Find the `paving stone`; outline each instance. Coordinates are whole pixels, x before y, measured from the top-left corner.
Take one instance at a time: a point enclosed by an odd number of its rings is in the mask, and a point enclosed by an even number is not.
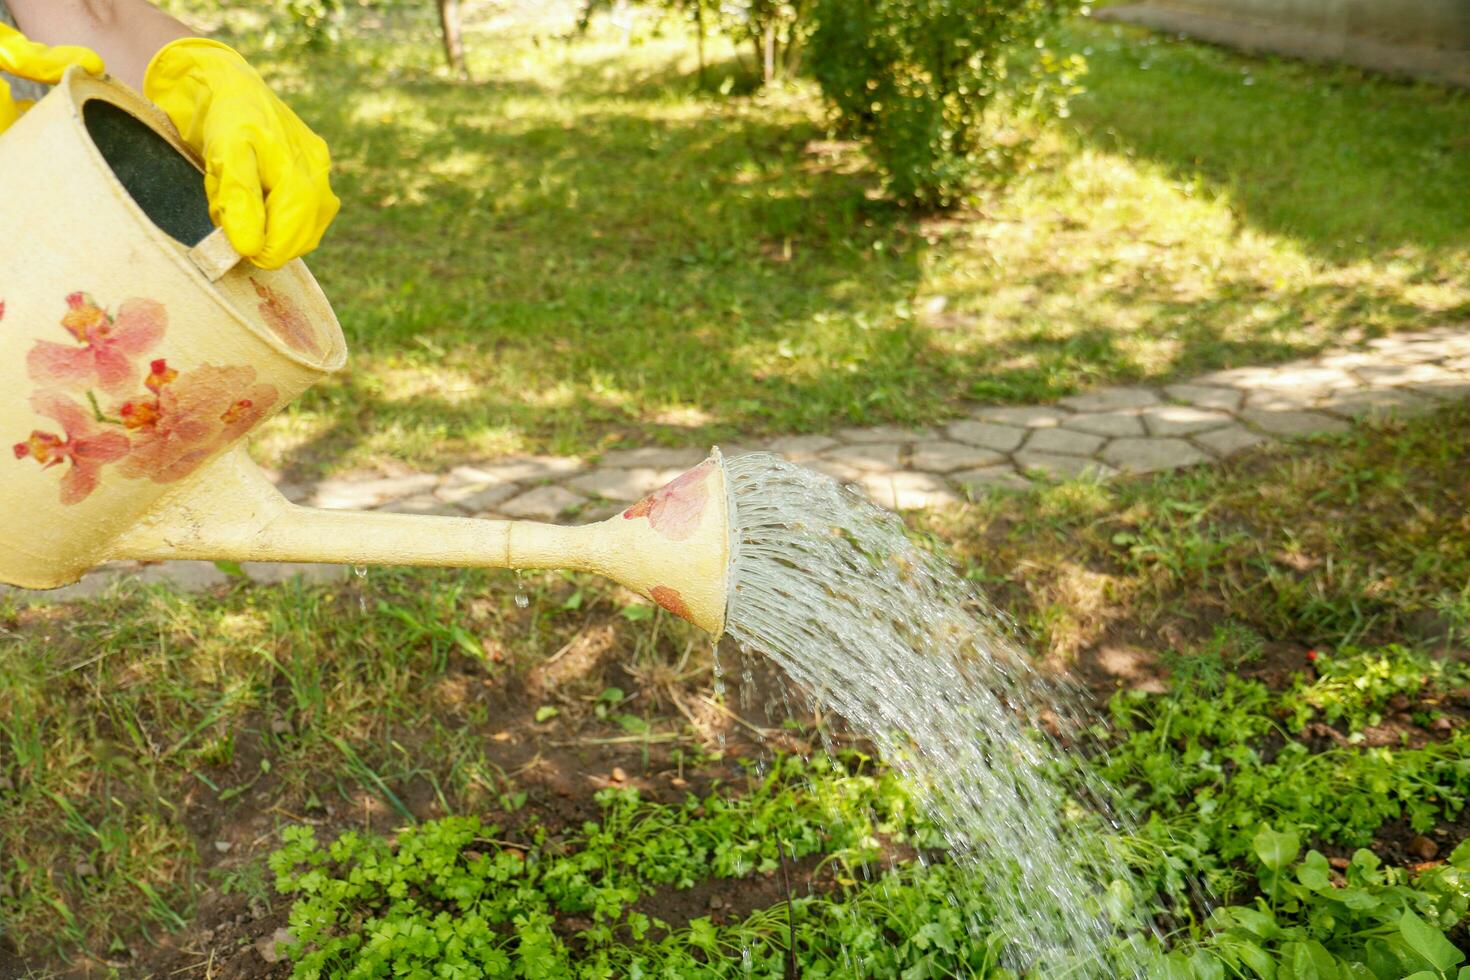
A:
[[[1346,351],[1324,354],[1316,361],[1320,366],[1347,369],[1351,369],[1366,365],[1378,364],[1382,362],[1382,357],[1374,352],[1360,351]]]
[[[1247,409],[1241,413],[1241,418],[1248,423],[1270,434],[1285,436],[1293,436],[1344,431],[1349,425],[1341,419],[1320,412],[1296,410],[1271,411]]]
[[[1379,354],[1382,359],[1402,363],[1410,363],[1418,361],[1432,360],[1440,354],[1434,344],[1420,339],[1400,335],[1391,337],[1378,338],[1368,341],[1367,346]]]
[[[1357,373],[1365,382],[1374,387],[1408,385],[1441,381],[1457,381],[1462,379],[1459,373],[1433,364],[1417,363],[1417,364],[1365,366],[1357,369]]]
[[[1247,395],[1242,411],[1259,411],[1278,412],[1297,411],[1312,408],[1325,393],[1321,391],[1310,389],[1280,389],[1268,388],[1249,391]]]
[[[1055,478],[1065,478],[1088,474],[1104,477],[1115,474],[1116,470],[1108,464],[1092,459],[1079,456],[1061,455],[1044,452],[1023,451],[1015,454],[1014,458],[1017,468],[1023,472],[1037,470]]]
[[[848,463],[834,459],[817,459],[803,465],[807,468],[823,474],[841,483],[852,483],[865,476],[865,471]]]
[[[451,478],[470,483],[537,481],[558,478],[578,472],[586,467],[580,459],[548,456],[528,456],[524,457],[512,457],[469,466],[458,467],[451,471]]]
[[[959,504],[960,499],[950,488],[944,479],[933,474],[910,471],[899,471],[888,473],[869,473],[862,476],[856,483],[874,503],[892,510],[904,510]]]
[[[1236,383],[1235,387],[1253,389],[1272,389],[1306,391],[1328,391],[1357,386],[1353,378],[1345,369],[1298,363],[1294,365],[1286,365],[1275,368],[1259,369],[1259,377]]]
[[[523,489],[513,483],[488,483],[481,486],[469,486],[465,494],[448,498],[448,502],[459,505],[460,510],[465,510],[474,515],[486,510],[494,510],[496,504],[509,500]],[[441,488],[440,497],[445,497]]]
[[[1234,412],[1240,408],[1244,399],[1244,392],[1234,388],[1192,384],[1177,384],[1168,386],[1164,390],[1165,396],[1176,401],[1203,408]]]
[[[1087,456],[1097,451],[1106,441],[1103,437],[1065,429],[1040,429],[1032,432],[1025,444],[1025,451],[1029,453],[1045,453]]]
[[[1008,452],[1018,448],[1028,432],[1026,428],[993,422],[963,420],[947,425],[946,432],[950,438],[974,446],[999,452]]]
[[[1193,441],[1219,457],[1224,458],[1244,450],[1270,441],[1266,436],[1252,431],[1237,423],[1224,428],[1216,429],[1194,435]]]
[[[1191,383],[1198,385],[1238,388],[1247,388],[1256,387],[1267,382],[1273,369],[1258,367],[1243,367],[1213,371],[1191,379]]]
[[[1470,399],[1470,381],[1453,381],[1426,383],[1407,386],[1408,390],[1412,390],[1417,394],[1448,401],[1456,401]]]
[[[568,485],[587,494],[617,501],[634,502],[669,482],[685,471],[681,468],[667,468],[659,469],[640,467],[631,469],[606,469],[596,470],[568,481]]]
[[[352,575],[351,567],[343,564],[311,563],[243,562],[241,567],[251,581],[262,584],[280,584],[296,579],[309,583],[321,583],[344,580]]]
[[[837,435],[840,440],[851,443],[904,443],[933,438],[933,432],[929,429],[908,429],[891,426],[879,426],[864,428],[845,428],[838,431]]]
[[[630,468],[644,467],[689,469],[696,465],[706,457],[706,452],[698,447],[679,448],[644,447],[630,450],[615,450],[604,453],[599,462],[599,467]]]
[[[1345,392],[1323,402],[1322,409],[1345,417],[1357,419],[1373,416],[1406,415],[1418,414],[1433,409],[1438,404],[1433,400],[1404,388],[1387,388],[1383,389],[1362,389],[1352,392]]]
[[[513,483],[496,482],[498,483],[447,483],[436,490],[436,496],[447,503],[457,505],[462,509],[473,513],[493,508],[497,504],[520,492],[523,488]]]
[[[934,473],[944,473],[998,463],[1004,460],[1004,455],[996,451],[949,441],[931,441],[918,443],[914,448],[911,458],[911,464],[914,469]]]
[[[463,512],[456,506],[443,500],[434,493],[424,493],[392,501],[376,509],[381,512],[441,516],[463,516]]]
[[[434,474],[410,474],[405,476],[359,480],[327,480],[317,484],[311,502],[313,506],[326,509],[371,509],[395,499],[433,490],[441,478]]]
[[[498,509],[500,513],[514,519],[550,520],[583,502],[585,498],[565,487],[552,485],[539,487],[521,494],[500,505]]]
[[[1159,395],[1151,389],[1137,387],[1103,388],[1093,392],[1060,399],[1059,404],[1080,412],[1096,412],[1145,407],[1159,403]]]
[[[1149,434],[1155,436],[1180,436],[1222,427],[1233,422],[1233,416],[1220,410],[1198,408],[1193,406],[1162,405],[1143,410],[1141,416]]]
[[[789,436],[776,439],[764,447],[764,450],[782,455],[794,461],[798,461],[815,456],[837,444],[837,440],[821,435],[805,435],[801,436]]]
[[[1064,421],[1061,427],[1107,437],[1130,436],[1140,436],[1145,434],[1145,429],[1139,414],[1141,408],[1116,411],[1078,414]]]
[[[1145,473],[1173,469],[1208,461],[1211,457],[1187,441],[1179,438],[1152,437],[1148,438],[1122,438],[1113,440],[1102,452],[1103,459],[1124,472]]]
[[[974,494],[982,492],[994,487],[1001,487],[1018,489],[1029,487],[1031,482],[1018,473],[1012,464],[981,467],[950,474],[951,481],[967,492]]]
[[[892,471],[900,468],[900,459],[902,447],[897,443],[863,443],[836,447],[823,454],[823,459],[836,460],[865,471]]]
[[[166,584],[182,591],[199,591],[228,582],[228,576],[211,561],[183,560],[171,560],[143,565],[129,577],[142,584]]]
[[[971,413],[973,417],[981,421],[1031,428],[1040,428],[1055,427],[1062,420],[1070,416],[1071,412],[1056,406],[996,406],[979,408]]]

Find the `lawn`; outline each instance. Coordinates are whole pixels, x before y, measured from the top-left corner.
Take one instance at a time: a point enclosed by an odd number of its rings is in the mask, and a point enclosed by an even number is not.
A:
[[[522,450],[588,456],[619,445],[699,445],[769,433],[817,432],[848,424],[927,423],[960,412],[967,400],[1033,403],[1104,383],[1181,377],[1221,367],[1285,360],[1329,346],[1470,316],[1470,221],[1462,190],[1470,184],[1470,97],[1441,89],[1388,82],[1350,71],[1263,60],[1078,20],[1057,41],[1087,56],[1092,69],[1068,119],[1041,125],[1015,110],[996,114],[995,141],[1033,140],[1008,184],[983,190],[974,207],[948,216],[914,216],[874,198],[877,181],[858,149],[827,137],[821,105],[805,81],[756,92],[716,45],[708,87],[700,89],[687,36],[597,21],[586,37],[570,35],[574,5],[470,5],[468,35],[475,83],[454,82],[441,70],[428,3],[355,14],[349,42],[304,55],[236,15],[237,39],[334,147],[343,213],[311,265],[335,303],[355,356],[348,370],[275,423],[260,445],[264,460],[303,475],[397,460],[423,468]]]
[[[731,649],[720,653],[729,690],[717,683],[708,641],[626,593],[579,576],[382,570],[334,584],[234,585],[196,596],[127,585],[89,603],[0,608],[1,915],[13,974],[71,963],[128,976],[213,965],[215,977],[289,975],[287,961],[268,968],[256,946],[284,929],[315,936],[327,962],[363,924],[384,930],[406,913],[387,888],[400,879],[422,907],[467,910],[434,886],[451,867],[475,888],[512,975],[629,975],[630,964],[683,976],[720,950],[737,976],[743,949],[767,976],[783,969],[789,895],[805,974],[843,976],[844,955],[987,974],[988,936],[965,938],[962,916],[986,905],[932,849],[937,840],[903,788],[828,716],[767,714],[779,678]],[[1109,707],[1100,723],[1112,782],[1136,800],[1146,821],[1124,841],[1154,895],[1136,898],[1187,950],[1205,912],[1181,882],[1197,874],[1225,907],[1212,948],[1253,943],[1282,959],[1309,942],[1362,959],[1364,936],[1398,942],[1405,907],[1465,946],[1462,919],[1470,893],[1470,819],[1461,808],[1470,789],[1469,577],[1470,411],[1460,408],[1243,457],[1223,467],[1103,485],[1083,481],[988,497],[914,528],[953,549],[968,572],[1032,637],[1037,659],[1073,669]],[[1350,911],[1333,906],[1347,885],[1372,893]],[[922,923],[960,930],[942,943]],[[329,858],[318,849],[350,830]]]

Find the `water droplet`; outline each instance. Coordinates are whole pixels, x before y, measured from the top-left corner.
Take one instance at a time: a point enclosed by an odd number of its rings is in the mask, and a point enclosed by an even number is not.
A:
[[[530,603],[530,598],[528,594],[521,591],[517,591],[514,596],[514,601],[516,606],[521,609],[525,609],[529,607]]]
[[[366,578],[368,571],[368,566],[361,564],[354,564],[352,567],[353,574],[360,579]]]

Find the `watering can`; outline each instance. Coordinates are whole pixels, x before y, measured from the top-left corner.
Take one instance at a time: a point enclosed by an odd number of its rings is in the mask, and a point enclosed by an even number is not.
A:
[[[572,527],[513,521],[312,509],[289,503],[247,455],[249,433],[347,360],[344,336],[326,297],[300,259],[274,271],[244,263],[210,219],[199,165],[160,110],[123,85],[75,70],[0,138],[0,171],[7,189],[7,228],[0,245],[0,446],[12,447],[0,459],[0,582],[38,590],[69,584],[98,563],[115,559],[178,559],[574,569],[603,573],[718,637],[726,613],[729,505],[719,453],[604,523]]]

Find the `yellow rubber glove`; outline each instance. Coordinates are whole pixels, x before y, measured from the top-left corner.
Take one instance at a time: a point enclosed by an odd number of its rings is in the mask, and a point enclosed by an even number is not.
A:
[[[92,74],[102,74],[105,64],[99,55],[87,48],[76,46],[49,46],[32,41],[7,24],[0,23],[0,70],[15,76],[46,84],[56,84],[70,65],[79,64]],[[0,80],[0,133],[8,128],[30,105],[29,100],[13,100],[10,87],[4,80]]]
[[[203,156],[206,170],[206,190],[213,220],[222,227],[236,250],[262,268],[277,268],[315,248],[341,205],[329,184],[330,155],[325,142],[305,125],[296,114],[273,94],[259,74],[234,49],[213,40],[188,38],[170,43],[155,55],[145,73],[144,94],[166,112],[186,142]]]

